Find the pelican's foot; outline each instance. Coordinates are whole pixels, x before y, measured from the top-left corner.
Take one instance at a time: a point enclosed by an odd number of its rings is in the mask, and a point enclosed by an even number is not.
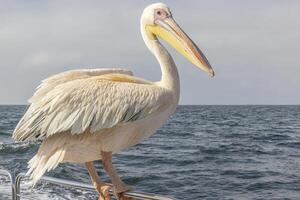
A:
[[[123,183],[124,184],[117,185],[113,187],[114,196],[119,200],[134,200],[134,198],[129,197],[125,197],[122,195],[124,192],[133,191],[135,188],[132,186],[127,185]]]
[[[107,185],[103,184],[97,184],[95,188],[99,195],[99,199],[97,200],[110,200],[111,198],[110,199],[110,195],[109,191],[111,187]]]

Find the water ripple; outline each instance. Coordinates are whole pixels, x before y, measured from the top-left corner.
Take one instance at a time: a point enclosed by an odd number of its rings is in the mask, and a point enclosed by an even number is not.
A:
[[[169,195],[181,199],[283,199],[300,199],[300,106],[180,106],[165,126],[149,139],[115,156],[113,161],[124,181],[135,186],[139,190]],[[39,144],[31,143],[12,143],[10,137],[13,129],[25,110],[25,106],[0,106],[0,168],[16,169],[21,172],[26,170],[27,162],[36,152]],[[24,182],[23,195],[31,199],[95,199],[97,194],[76,190],[72,190],[47,184],[40,184],[32,190],[28,190]],[[83,165],[71,164],[61,164],[58,168],[48,173],[48,175],[90,183],[87,171]],[[6,199],[9,188],[4,178],[0,176],[0,199]],[[96,162],[96,166],[101,173],[104,181],[109,181],[102,168],[100,162]]]

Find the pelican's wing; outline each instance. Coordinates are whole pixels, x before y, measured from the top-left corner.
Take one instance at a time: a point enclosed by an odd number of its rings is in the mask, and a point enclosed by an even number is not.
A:
[[[120,68],[99,68],[97,69],[82,69],[72,70],[60,73],[52,76],[42,81],[42,82],[37,88],[37,90],[33,96],[29,99],[29,103],[31,103],[35,101],[40,97],[42,97],[50,91],[55,87],[60,84],[75,80],[76,79],[84,79],[93,76],[98,76],[106,74],[115,73],[131,75],[133,75],[133,72],[129,70]]]
[[[39,96],[31,100],[31,104],[28,110],[20,121],[15,130],[13,136],[15,140],[21,141],[45,138],[57,133],[68,131],[72,134],[80,134],[87,130],[93,133],[103,129],[110,128],[122,123],[142,119],[163,108],[169,98],[169,94],[168,90],[164,89],[142,79],[139,79],[132,76],[119,74],[105,74],[107,75],[96,76],[68,81],[64,83],[59,84],[50,90],[43,96]],[[42,86],[37,92],[43,88]]]

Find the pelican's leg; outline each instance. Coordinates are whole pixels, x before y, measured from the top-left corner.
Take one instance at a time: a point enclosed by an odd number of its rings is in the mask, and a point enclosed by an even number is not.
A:
[[[96,169],[93,163],[94,162],[86,162],[85,165],[88,170],[90,176],[92,181],[93,185],[97,191],[99,195],[99,200],[110,200],[110,196],[109,192],[110,186],[106,185],[105,183],[101,182],[101,180],[98,174],[97,173]]]
[[[121,195],[124,192],[133,190],[135,189],[131,186],[126,185],[120,178],[117,173],[113,166],[112,161],[112,152],[103,152],[102,150],[101,154],[102,158],[103,166],[105,170],[108,174],[110,178],[113,185],[114,195],[115,193],[116,198],[124,200],[131,199],[133,198],[126,198]]]

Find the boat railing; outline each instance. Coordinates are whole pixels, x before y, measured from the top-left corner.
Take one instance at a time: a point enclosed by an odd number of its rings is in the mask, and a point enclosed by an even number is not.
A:
[[[78,189],[88,191],[95,191],[94,187],[92,185],[74,181],[68,180],[52,177],[47,176],[43,176],[41,179],[42,182],[49,183],[74,189]],[[9,171],[0,169],[0,175],[6,175],[9,177],[11,190],[12,192],[12,200],[20,200],[21,196],[20,190],[21,184],[22,179],[26,178],[25,173],[20,173],[16,174]],[[125,192],[123,195],[126,197],[130,197],[139,200],[174,200],[172,198],[155,194],[135,191],[131,191],[129,192]],[[110,190],[110,194],[113,195],[113,191]]]

